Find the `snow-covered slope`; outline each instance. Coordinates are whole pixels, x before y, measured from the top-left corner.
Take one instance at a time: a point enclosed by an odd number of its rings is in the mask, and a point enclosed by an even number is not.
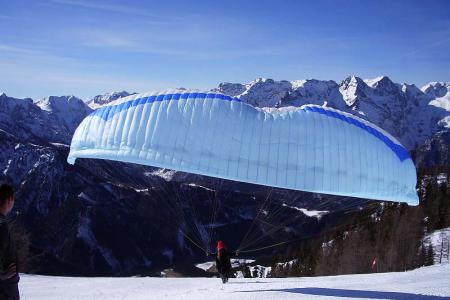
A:
[[[434,82],[422,87],[422,91],[428,95],[432,98],[435,98],[429,102],[429,105],[446,110],[446,111],[450,111],[450,83],[438,82]],[[447,114],[444,118],[439,121],[439,126],[443,128],[450,128],[450,115]]]
[[[110,300],[119,299],[197,299],[227,299],[325,299],[386,299],[405,300],[428,299],[450,299],[450,264],[445,265],[426,267],[407,272],[351,275],[322,277],[250,279],[246,278],[232,279],[225,286],[216,278],[85,278],[54,277],[23,275],[20,285],[22,299],[43,299],[47,300],[58,299],[106,299]]]
[[[433,260],[434,264],[450,264],[450,228],[445,228],[443,229],[437,230],[431,233],[426,235],[423,240],[424,245],[427,250],[430,244],[433,249]]]
[[[72,96],[67,96],[57,97],[51,96],[34,103],[32,99],[18,99],[10,97],[4,94],[0,94],[0,129],[21,139],[25,142],[46,143],[52,142],[57,143],[70,144],[74,130],[85,116],[92,111],[82,100]]]
[[[87,115],[92,111],[82,100],[73,96],[50,96],[40,100],[36,103],[43,111],[48,113],[50,117],[55,119],[55,122],[59,124],[64,126],[69,132],[74,132],[77,127],[85,117]]]

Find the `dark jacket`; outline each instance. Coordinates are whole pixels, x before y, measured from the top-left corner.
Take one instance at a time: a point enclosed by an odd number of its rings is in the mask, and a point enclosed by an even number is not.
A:
[[[234,255],[225,249],[221,249],[217,255],[216,258],[216,267],[219,273],[222,274],[227,274],[230,272],[231,268],[230,256]]]
[[[10,232],[6,218],[6,217],[0,214],[0,299],[19,299],[19,295],[18,288],[19,277],[17,267],[17,254],[15,244]],[[11,277],[7,275],[8,270],[13,269],[15,274]]]

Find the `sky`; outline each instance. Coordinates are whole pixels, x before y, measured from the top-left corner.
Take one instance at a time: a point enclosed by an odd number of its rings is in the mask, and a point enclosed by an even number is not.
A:
[[[386,75],[396,82],[413,83],[420,87],[431,81],[450,81],[450,0],[407,1],[320,0],[308,1],[191,1],[39,0],[0,0],[0,91],[12,97],[38,99],[51,95],[73,95],[85,99],[110,91],[147,92],[181,87],[197,89],[212,89],[222,82],[248,83],[258,77],[280,80],[315,79],[340,81],[351,75],[368,78]]]

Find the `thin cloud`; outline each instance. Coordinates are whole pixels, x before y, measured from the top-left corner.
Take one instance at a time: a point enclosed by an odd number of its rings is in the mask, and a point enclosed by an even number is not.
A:
[[[52,0],[52,2],[57,4],[74,6],[87,9],[91,9],[103,11],[123,14],[127,14],[139,16],[144,16],[154,18],[161,18],[160,15],[150,13],[144,10],[126,5],[122,5],[108,4],[91,1],[75,0]],[[163,22],[162,20],[159,22]]]
[[[37,53],[37,51],[29,49],[23,48],[18,47],[5,44],[0,44],[0,51],[4,51],[8,52],[24,54],[30,54]]]
[[[109,91],[122,90],[143,92],[177,87],[176,83],[155,80],[151,78],[133,77],[128,74],[90,72],[86,72],[83,67],[77,68],[63,68],[53,67],[45,69],[39,66],[32,66],[19,63],[2,62],[0,59],[0,68],[10,76],[6,78],[0,78],[0,85],[5,86],[15,85],[17,79],[23,82],[28,82],[28,89],[33,90],[40,91],[48,89],[54,94],[73,94],[78,97],[85,98],[89,98],[103,91]],[[33,97],[33,99],[38,99],[49,95],[34,92],[34,94],[18,95],[21,97]],[[8,93],[7,89],[3,92]]]
[[[9,54],[8,57],[0,56],[0,62],[39,62],[45,64],[61,65],[72,64],[79,64],[81,61],[78,59],[73,57],[57,55],[47,51],[40,50],[28,48],[7,44],[0,44],[0,52],[7,53]]]
[[[224,45],[218,44],[211,46],[206,42],[200,43],[196,40],[187,41],[181,45],[177,42],[165,41],[167,42],[154,41],[143,38],[133,38],[122,35],[117,35],[117,33],[99,35],[97,38],[84,38],[87,36],[82,34],[83,38],[80,42],[83,46],[110,50],[118,53],[123,52],[147,54],[152,54],[168,56],[177,56],[185,58],[198,59],[220,59],[258,56],[277,55],[287,54],[294,48],[286,45],[263,46],[253,48],[249,46],[244,49],[238,49],[232,45]]]
[[[229,59],[243,57],[285,55],[294,52],[299,53],[297,41],[286,41],[279,43],[267,44],[262,41],[258,43],[250,42],[244,39],[238,39],[227,32],[216,31],[205,24],[186,25],[182,27],[172,24],[172,27],[158,26],[149,28],[137,27],[109,26],[103,29],[82,28],[64,29],[58,34],[69,43],[73,43],[78,46],[101,49],[118,54],[122,53],[151,54],[167,56],[177,56],[182,58],[199,60],[224,59]],[[247,33],[251,35],[251,30],[247,30]]]

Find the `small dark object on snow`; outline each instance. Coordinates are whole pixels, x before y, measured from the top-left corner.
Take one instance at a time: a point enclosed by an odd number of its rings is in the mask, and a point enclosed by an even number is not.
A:
[[[229,253],[223,241],[218,241],[217,246],[216,267],[221,278],[223,283],[227,283],[230,276],[231,267],[230,256],[235,255],[234,253]]]

